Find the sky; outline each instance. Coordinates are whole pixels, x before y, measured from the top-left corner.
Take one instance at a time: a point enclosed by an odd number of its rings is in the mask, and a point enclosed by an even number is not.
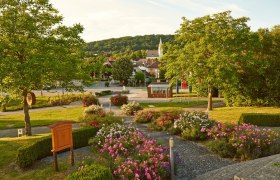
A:
[[[232,11],[232,16],[236,18],[244,16],[250,18],[248,24],[254,32],[259,28],[271,28],[275,25],[280,24],[280,0],[50,0],[50,2],[57,9],[64,18],[63,24],[70,26],[76,23],[80,23],[84,27],[84,31],[81,37],[87,42],[112,38],[116,38],[126,36],[131,36],[151,34],[173,34],[179,29],[182,22],[182,17],[185,17],[190,20],[199,17],[228,10]]]

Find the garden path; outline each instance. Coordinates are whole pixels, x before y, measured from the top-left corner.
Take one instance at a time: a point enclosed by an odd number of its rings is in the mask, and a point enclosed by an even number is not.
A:
[[[169,138],[172,137],[174,138],[175,167],[176,165],[175,179],[182,180],[189,179],[193,179],[198,176],[207,172],[221,168],[236,163],[229,159],[224,159],[213,153],[207,150],[207,148],[197,143],[190,141],[184,140],[180,137],[171,135],[166,132],[159,132],[149,131],[146,124],[139,124],[133,123],[133,117],[124,117],[124,121],[126,125],[131,125],[135,127],[148,137],[156,139],[161,143],[168,146]]]

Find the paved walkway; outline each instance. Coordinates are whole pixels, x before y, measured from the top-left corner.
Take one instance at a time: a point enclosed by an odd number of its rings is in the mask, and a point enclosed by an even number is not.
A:
[[[159,142],[164,144],[168,146],[169,138],[172,137],[174,138],[174,145],[175,143],[174,150],[175,158],[176,174],[175,179],[182,180],[189,180],[193,179],[199,175],[206,173],[210,171],[218,169],[235,163],[235,162],[229,159],[224,159],[213,153],[207,150],[207,148],[197,143],[190,141],[184,140],[178,136],[171,135],[166,132],[156,132],[148,130],[147,124],[139,124],[133,123],[133,117],[126,117],[124,122],[128,125],[129,124],[135,127],[139,130],[144,134],[151,138],[157,139]]]

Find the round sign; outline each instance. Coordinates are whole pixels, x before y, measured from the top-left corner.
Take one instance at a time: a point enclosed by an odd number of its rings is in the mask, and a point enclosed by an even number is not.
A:
[[[36,97],[34,93],[33,92],[29,92],[27,95],[27,101],[28,105],[34,105],[36,102]]]

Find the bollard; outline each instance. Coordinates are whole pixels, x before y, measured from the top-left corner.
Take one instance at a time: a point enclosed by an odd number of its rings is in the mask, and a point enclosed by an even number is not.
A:
[[[173,180],[174,178],[175,173],[174,172],[174,141],[173,137],[170,137],[169,141],[170,151],[170,159],[171,173],[171,179]]]
[[[111,113],[111,103],[109,103],[109,109]]]

